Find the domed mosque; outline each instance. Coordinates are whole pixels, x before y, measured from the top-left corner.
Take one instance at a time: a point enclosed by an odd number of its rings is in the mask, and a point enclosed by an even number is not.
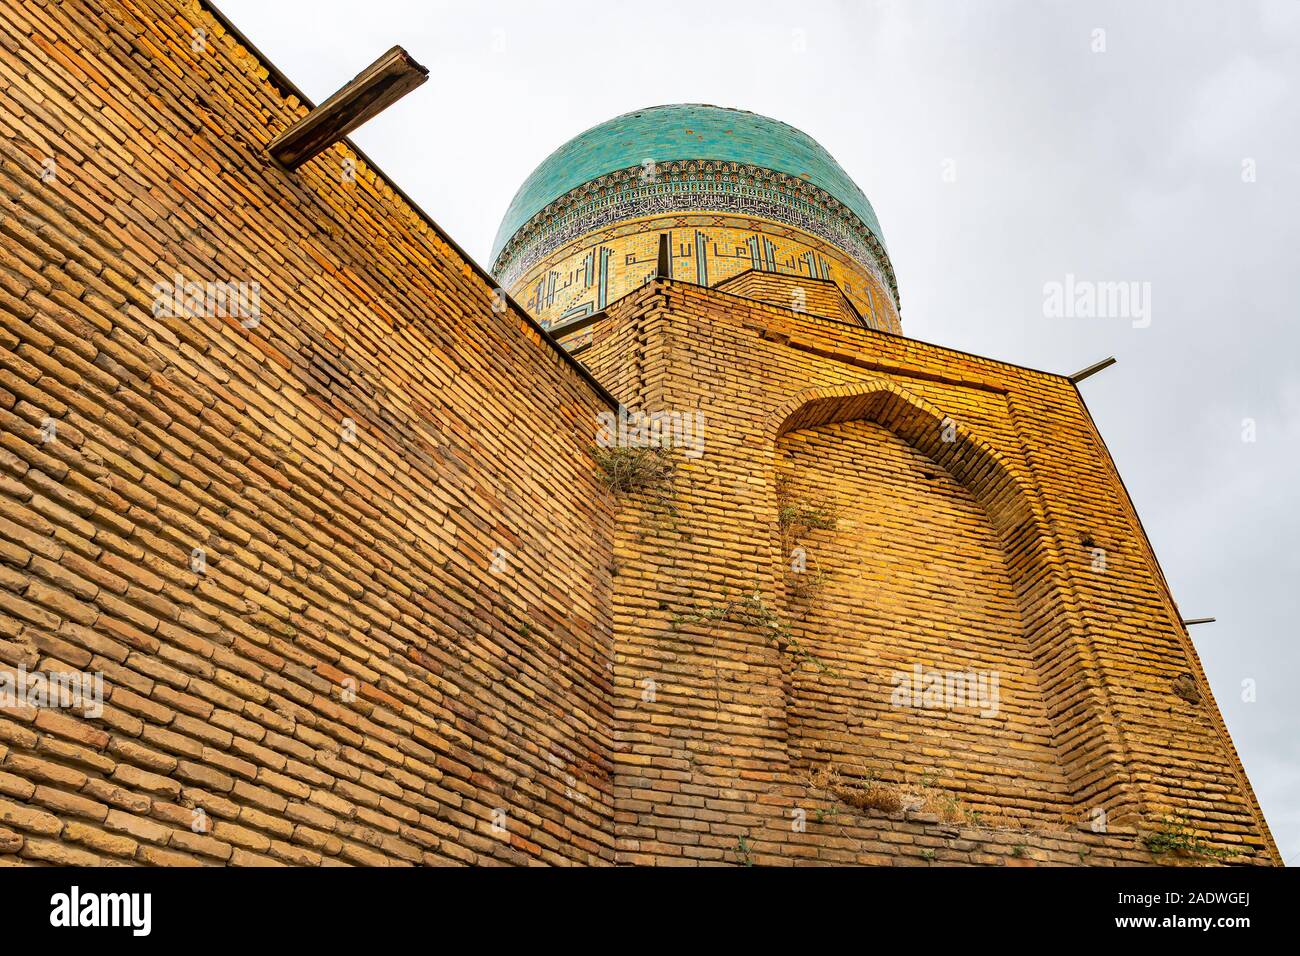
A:
[[[570,140],[545,159],[523,183],[502,221],[492,251],[493,272],[506,290],[546,327],[557,329],[600,311],[658,274],[663,249],[668,278],[713,287],[753,270],[836,284],[866,327],[900,331],[897,286],[879,223],[868,198],[825,149],[803,132],[777,120],[741,110],[694,104],[645,108],[609,120]]]
[[[429,73],[397,46],[316,109],[207,3],[149,0],[162,15],[113,15],[76,50],[80,67],[119,79],[124,88],[28,103],[67,84],[67,60],[22,24],[81,20],[77,14],[0,16],[0,37],[17,66],[0,81],[0,111],[82,157],[115,136],[149,202],[113,202],[111,161],[47,181],[30,162],[4,162],[5,201],[23,214],[0,230],[0,284],[31,295],[3,295],[0,483],[0,698],[13,698],[35,729],[0,733],[5,785],[0,863],[390,865],[1169,865],[1282,863],[1154,551],[1077,385],[1108,362],[1062,376],[902,336],[891,261],[872,204],[828,153],[798,129],[751,113],[694,104],[649,108],[605,122],[562,146],[528,177],[501,224],[489,277],[344,136]],[[196,802],[279,838],[249,855],[214,836],[185,840],[188,814],[156,803],[161,759],[179,780],[223,793]],[[67,706],[48,716],[8,677],[22,661],[107,692],[118,714]],[[178,130],[216,100],[232,134],[198,139],[222,164],[169,160]],[[203,720],[181,720],[218,700],[240,761],[221,759]],[[152,132],[121,136],[120,96],[149,103]],[[160,87],[134,62],[140,45],[188,82]],[[174,308],[141,308],[154,279],[172,277]],[[247,778],[297,796],[274,814]],[[233,185],[257,207],[217,216]],[[188,766],[129,742],[136,736],[193,758]],[[294,255],[270,255],[252,214]],[[65,742],[98,740],[110,762]],[[40,559],[94,549],[100,561]],[[195,22],[219,48],[188,43]],[[114,833],[75,828],[92,815]],[[62,766],[89,763],[106,782]]]
[[[1186,627],[1076,384],[1109,362],[1065,377],[902,337],[895,277],[876,215],[863,193],[821,145],[787,124],[746,112],[698,104],[641,109],[597,126],[559,148],[525,181],[501,225],[494,252],[495,279],[553,333],[553,344],[609,393],[592,432],[608,475],[654,445],[671,473],[652,494],[620,492],[619,559],[610,594],[617,663],[614,705],[627,750],[613,757],[616,811],[637,822],[620,848],[626,862],[717,861],[745,828],[768,812],[773,860],[784,854],[791,810],[774,796],[816,766],[868,769],[878,783],[941,778],[953,801],[994,818],[1011,812],[1041,858],[1072,865],[1081,852],[1048,849],[1064,820],[1085,815],[1088,850],[1133,864],[1147,861],[1133,821],[1160,821],[1171,805],[1230,854],[1246,847],[1257,863],[1280,859],[1208,690]],[[711,616],[737,624],[778,621],[787,646],[835,668],[800,659],[777,666],[740,636],[703,628],[693,640],[677,624]],[[931,691],[985,681],[983,703]],[[664,688],[668,719],[640,696],[645,680]],[[1231,795],[1232,822],[1223,822],[1227,799],[1204,811],[1206,787]],[[679,804],[686,783],[715,820]],[[885,839],[859,860],[898,861]],[[709,674],[728,673],[727,705]],[[558,414],[583,416],[573,402]]]

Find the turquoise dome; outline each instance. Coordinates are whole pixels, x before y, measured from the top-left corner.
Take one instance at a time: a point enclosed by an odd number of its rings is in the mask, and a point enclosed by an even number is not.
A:
[[[754,113],[708,105],[690,104],[653,107],[631,112],[602,123],[568,141],[544,160],[530,175],[515,196],[499,228],[489,262],[496,262],[504,246],[533,216],[570,191],[609,173],[641,165],[647,158],[662,163],[690,160],[707,160],[745,164],[797,177],[821,189],[851,211],[884,248],[884,238],[871,204],[860,189],[831,156],[814,139],[785,123]]]

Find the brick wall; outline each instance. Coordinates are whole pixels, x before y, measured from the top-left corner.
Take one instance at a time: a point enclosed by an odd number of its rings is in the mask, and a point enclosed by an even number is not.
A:
[[[751,270],[712,286],[730,294],[757,300],[795,311],[843,321],[850,324],[890,330],[890,325],[876,322],[870,311],[860,316],[836,283],[825,280],[816,280],[761,271]]]
[[[724,862],[1157,862],[1144,840],[1171,831],[1197,835],[1214,854],[1189,859],[1276,863],[1277,853],[1135,513],[1074,386],[1061,378],[686,284],[661,280],[613,305],[579,356],[628,403],[649,411],[699,410],[707,421],[704,457],[681,457],[668,498],[632,497],[619,521],[620,563],[615,583],[616,815],[619,861],[665,863]],[[916,667],[999,673],[1003,684],[998,714],[894,705],[892,675]],[[780,517],[791,496],[838,510],[835,528],[805,529],[795,542]],[[789,568],[794,543],[826,577],[810,599]]]
[[[513,306],[494,312],[492,282],[345,143],[289,175],[263,157],[264,144],[307,110],[200,5],[160,0],[27,2],[0,7],[0,669],[92,673],[104,676],[103,712],[20,706],[0,711],[0,862],[189,864],[696,863],[1151,863],[1142,837],[1173,811],[1236,863],[1278,858],[1148,544],[1076,390],[1062,379],[684,283],[658,281],[612,305],[579,355],[608,389],[636,408],[704,412],[705,456],[680,460],[668,494],[610,495],[588,452],[608,395]],[[1006,682],[998,718],[884,706],[893,672],[915,665],[996,669]],[[180,283],[259,283],[256,314],[159,293]],[[800,499],[833,504],[835,526],[791,530],[781,509]],[[788,572],[794,545],[828,573],[810,594]],[[1107,811],[1106,832],[1077,824],[1093,810]]]
[[[83,1],[0,6],[0,624],[0,662],[10,671],[96,670],[104,674],[104,713],[95,719],[52,709],[0,711],[0,862],[384,864],[612,860],[608,603],[612,508],[586,453],[602,398],[517,310],[493,313],[491,284],[343,144],[289,175],[261,154],[266,142],[307,110],[268,83],[267,71],[195,3]],[[259,282],[261,317],[154,313],[155,283]],[[355,182],[340,174],[355,159]]]
[[[789,517],[780,553],[786,558],[783,578],[794,639],[824,665],[793,668],[788,701],[792,769],[809,773],[830,761],[849,777],[874,779],[896,786],[924,781],[987,817],[1002,816],[1057,823],[1068,815],[1072,799],[1055,750],[1040,679],[1000,540],[978,501],[945,471],[882,425],[859,419],[786,433],[778,443],[777,473]],[[945,681],[945,696],[925,700],[929,673]],[[961,676],[960,694],[946,689]]]

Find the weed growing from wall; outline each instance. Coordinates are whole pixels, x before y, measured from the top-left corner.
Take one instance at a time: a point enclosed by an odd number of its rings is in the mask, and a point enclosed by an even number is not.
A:
[[[1213,846],[1202,839],[1188,825],[1187,818],[1181,814],[1173,813],[1164,816],[1159,827],[1144,837],[1144,843],[1154,855],[1169,854],[1185,857],[1198,857],[1211,860],[1222,861],[1237,855],[1234,851]]]
[[[796,663],[808,662],[823,672],[833,673],[821,660],[807,651],[800,645],[789,627],[780,616],[766,605],[760,592],[756,590],[733,601],[711,605],[698,612],[679,615],[673,618],[674,630],[685,624],[729,622],[757,632],[764,636],[781,652],[788,653]]]
[[[604,482],[615,494],[664,493],[671,483],[675,470],[672,449],[658,446],[648,447],[627,447],[621,446],[607,448],[596,446],[591,450]]]

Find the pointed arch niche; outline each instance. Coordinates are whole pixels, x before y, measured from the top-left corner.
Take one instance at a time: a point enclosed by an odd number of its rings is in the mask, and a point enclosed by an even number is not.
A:
[[[1078,764],[1082,744],[1079,694],[1068,692],[1079,669],[1063,649],[1069,629],[1046,557],[1042,523],[1018,480],[989,445],[935,408],[884,380],[799,394],[772,418],[779,504],[773,532],[781,539],[779,578],[794,639],[826,669],[808,663],[790,668],[786,694],[792,770],[798,777],[830,765],[842,775],[910,786],[927,785],[956,797],[965,808],[1039,825],[1075,814],[1082,780],[1091,769]]]

